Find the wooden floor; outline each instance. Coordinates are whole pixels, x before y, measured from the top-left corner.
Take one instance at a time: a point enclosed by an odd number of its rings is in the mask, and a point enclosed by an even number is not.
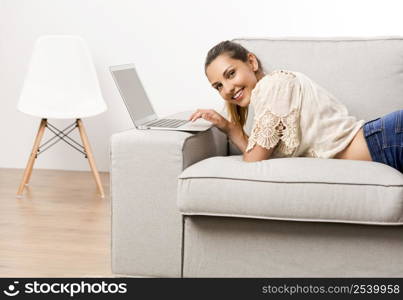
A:
[[[0,169],[0,277],[112,277],[110,258],[110,210],[109,187],[109,173],[100,173],[101,178],[105,193],[105,198],[101,198],[97,191],[95,181],[91,172],[49,170],[42,170],[34,169],[29,186],[25,189],[23,198],[16,198],[16,193],[23,175],[23,169]]]

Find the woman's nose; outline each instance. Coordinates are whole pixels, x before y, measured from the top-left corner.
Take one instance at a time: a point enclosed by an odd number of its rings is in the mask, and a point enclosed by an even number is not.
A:
[[[235,87],[234,87],[230,85],[226,85],[228,86],[224,86],[224,91],[225,95],[227,98],[231,98],[235,90]]]

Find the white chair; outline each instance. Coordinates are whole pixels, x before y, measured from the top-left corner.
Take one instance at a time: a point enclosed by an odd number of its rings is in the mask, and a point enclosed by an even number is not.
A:
[[[36,42],[26,78],[23,87],[17,109],[29,115],[41,118],[39,129],[18,191],[16,196],[21,196],[25,187],[29,181],[35,160],[38,155],[56,143],[62,140],[85,155],[88,160],[101,196],[104,197],[104,193],[97,168],[81,118],[94,116],[106,111],[107,107],[101,93],[96,73],[90,52],[84,40],[78,36],[62,35],[47,35],[39,38]],[[63,130],[59,130],[47,121],[52,118],[57,119],[75,119],[75,122]],[[46,127],[56,135],[41,146],[40,144]],[[67,135],[78,127],[83,146],[72,139]],[[44,149],[42,148],[56,138],[60,138]]]

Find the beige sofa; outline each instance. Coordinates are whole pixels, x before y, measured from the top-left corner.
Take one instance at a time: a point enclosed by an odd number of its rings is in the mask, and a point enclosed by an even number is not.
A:
[[[251,163],[243,162],[239,150],[215,127],[202,133],[132,130],[116,133],[111,137],[112,259],[113,272],[120,275],[154,277],[403,277],[403,174],[388,166],[375,162],[311,158],[281,158]],[[388,37],[364,38],[269,38],[235,39],[259,57],[267,71],[278,69],[294,70],[304,73],[331,92],[347,106],[351,114],[367,121],[403,107],[403,37]],[[250,132],[253,116],[252,111],[244,130]]]

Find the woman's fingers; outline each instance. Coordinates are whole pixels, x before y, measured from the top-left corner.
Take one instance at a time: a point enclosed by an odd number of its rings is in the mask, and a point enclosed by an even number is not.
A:
[[[189,118],[190,121],[193,121],[194,117],[196,116],[197,112],[193,113],[192,114]]]
[[[193,122],[198,119],[198,118],[203,117],[207,114],[205,113],[209,110],[203,109],[198,109],[197,111],[190,116],[189,120],[191,120]]]
[[[199,112],[196,112],[195,114],[194,112],[190,118],[190,119],[193,123],[199,116]]]
[[[198,110],[192,114],[189,118],[189,120],[193,121],[192,122],[196,119],[197,119],[197,115],[199,114],[199,110]]]
[[[188,120],[193,122],[199,118],[202,118],[214,123],[218,121],[220,116],[215,110],[211,109],[198,109],[197,111],[192,114],[189,118],[190,119]]]
[[[225,132],[225,129],[227,125],[228,121],[224,118],[218,113],[215,110],[211,109],[199,109],[191,115],[189,119],[193,122],[199,118],[202,118],[214,124],[214,126],[218,127],[220,129]]]

